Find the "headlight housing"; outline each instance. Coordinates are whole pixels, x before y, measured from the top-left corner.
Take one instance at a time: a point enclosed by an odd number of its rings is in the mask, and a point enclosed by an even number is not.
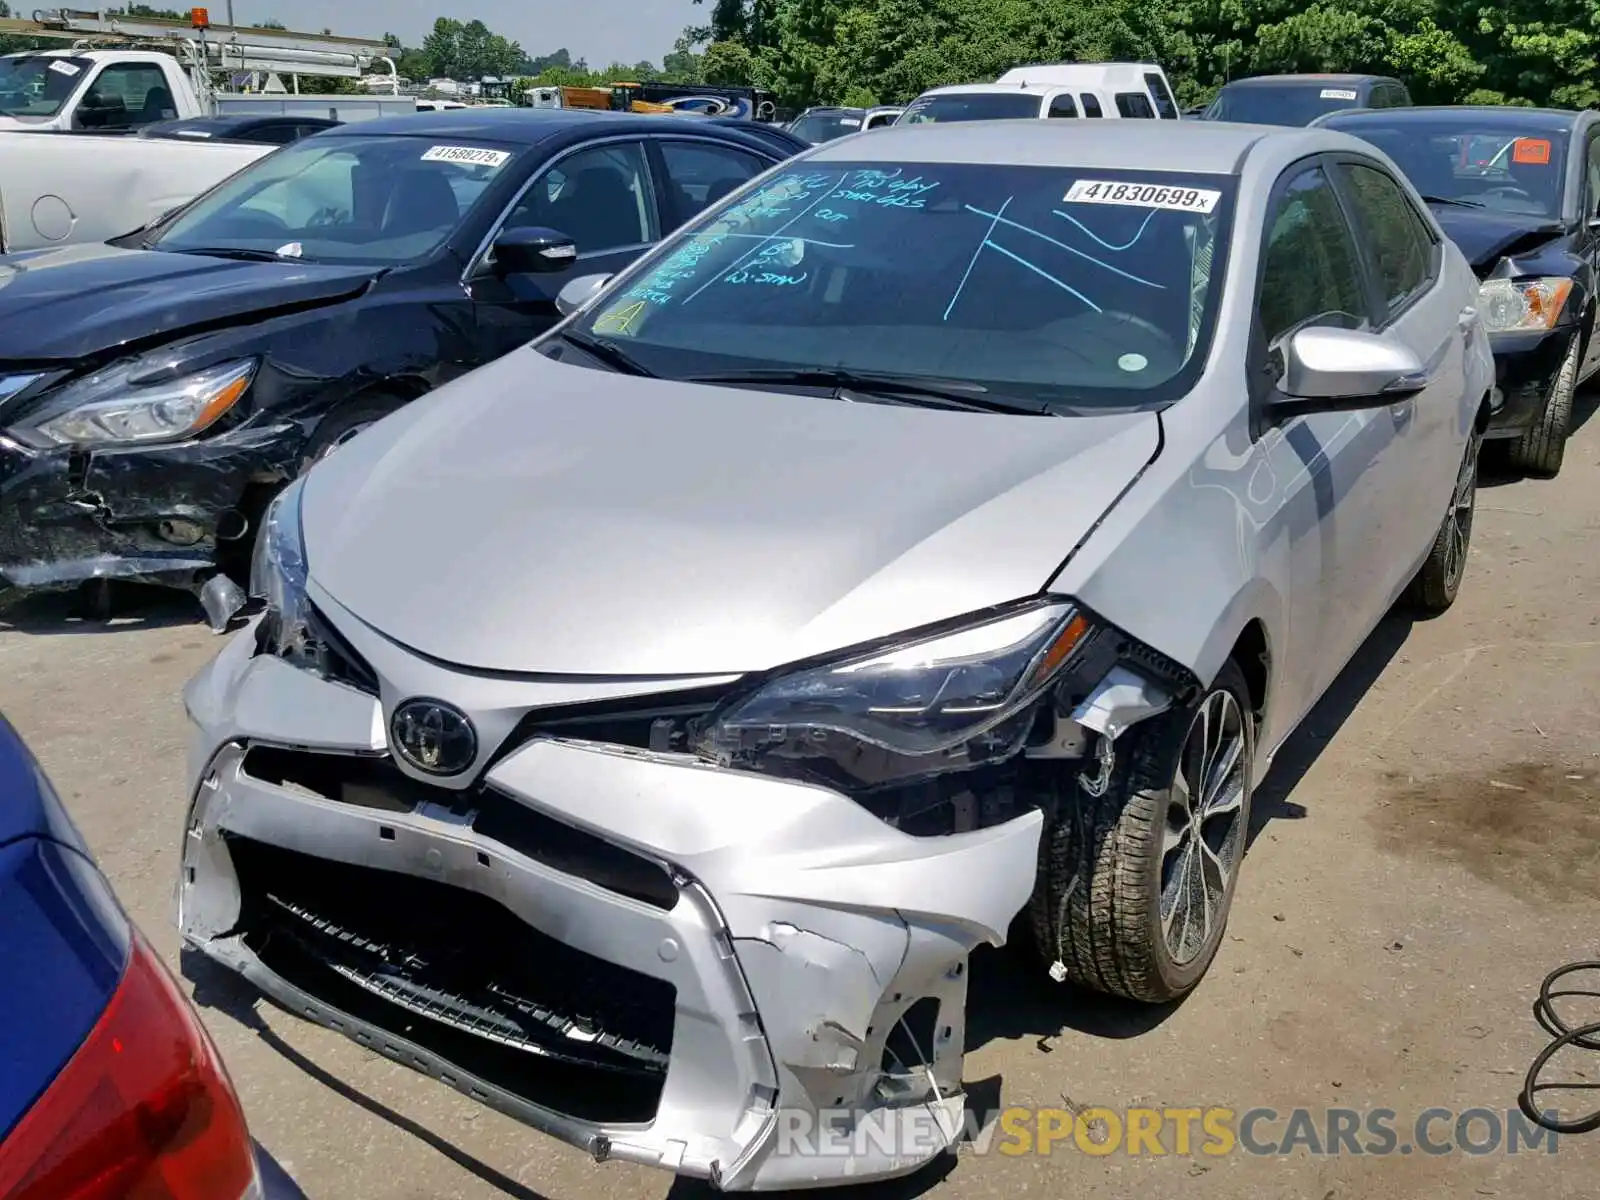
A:
[[[161,370],[145,360],[116,364],[67,387],[44,410],[13,431],[21,440],[39,449],[67,446],[135,445],[183,440],[201,433],[234,407],[251,385],[258,365],[255,359],[224,363],[182,376],[160,379]]]
[[[319,644],[311,629],[310,604],[307,595],[308,572],[301,528],[301,501],[304,479],[293,482],[274,499],[264,514],[257,538],[251,571],[250,594],[265,601],[265,612],[257,634],[259,649],[310,670],[319,668]]]
[[[1480,287],[1479,304],[1486,330],[1491,333],[1545,331],[1554,327],[1572,290],[1573,280],[1561,277],[1545,277],[1522,280],[1492,279],[1484,282]]]
[[[1068,601],[1050,597],[999,616],[989,615],[955,630],[780,675],[730,700],[710,715],[694,739],[695,752],[722,765],[809,780],[851,790],[902,784],[1013,757],[1022,749],[1033,726],[1038,701],[1094,628],[1089,619]]]

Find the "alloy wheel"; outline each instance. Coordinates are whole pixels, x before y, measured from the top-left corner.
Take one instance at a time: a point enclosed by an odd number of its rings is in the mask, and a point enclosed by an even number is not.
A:
[[[1453,591],[1458,584],[1465,567],[1473,520],[1479,456],[1479,440],[1475,435],[1470,441],[1466,455],[1460,468],[1446,523],[1445,555],[1444,570],[1447,588]]]
[[[1245,851],[1247,790],[1249,785],[1250,731],[1246,716],[1232,691],[1216,690],[1204,699],[1191,724],[1180,755],[1170,794],[1162,847],[1160,909],[1162,932],[1168,954],[1177,967],[1191,963],[1204,951],[1225,919],[1232,881]]]

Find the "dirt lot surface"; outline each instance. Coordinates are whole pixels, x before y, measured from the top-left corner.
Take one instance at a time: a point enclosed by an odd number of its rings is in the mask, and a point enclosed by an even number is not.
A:
[[[1538,982],[1553,966],[1600,951],[1600,420],[1575,435],[1560,479],[1484,487],[1466,581],[1455,610],[1429,624],[1390,618],[1275,764],[1223,951],[1199,992],[1177,1008],[1133,1013],[1023,975],[1005,951],[976,961],[967,1079],[1008,1105],[1276,1108],[1285,1118],[1256,1129],[1260,1141],[1283,1137],[1290,1109],[1394,1109],[1401,1146],[1428,1107],[1512,1109],[1525,1066],[1546,1040],[1529,1013]],[[591,1161],[404,1069],[196,971],[205,1019],[224,1050],[257,1137],[312,1198],[399,1200],[428,1197],[645,1200],[700,1191],[652,1171]],[[159,599],[107,628],[67,619],[60,603],[33,602],[0,627],[0,705],[40,755],[126,905],[172,963],[179,961],[170,910],[183,805],[181,683],[220,646],[185,603]],[[1174,1154],[1091,1156],[1064,1140],[1048,1155],[964,1155],[908,1181],[839,1194],[852,1200],[1100,1197],[1345,1199],[1596,1196],[1600,1133],[1561,1141],[1557,1152],[1274,1156]],[[1434,1141],[1453,1141],[1453,1120],[1431,1126]],[[1600,1053],[1578,1067],[1600,1078]]]

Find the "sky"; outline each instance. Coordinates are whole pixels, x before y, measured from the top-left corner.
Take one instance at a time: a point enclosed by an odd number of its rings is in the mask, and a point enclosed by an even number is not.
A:
[[[438,16],[463,20],[480,19],[492,30],[517,41],[535,58],[565,46],[575,59],[582,58],[598,68],[615,61],[631,63],[646,59],[659,64],[685,26],[705,20],[705,9],[687,0],[337,0],[233,0],[234,21],[242,25],[271,18],[298,32],[318,32],[326,26],[339,35],[377,38],[385,32],[397,33],[407,45],[417,45]],[[227,0],[209,0],[213,21],[226,21]]]

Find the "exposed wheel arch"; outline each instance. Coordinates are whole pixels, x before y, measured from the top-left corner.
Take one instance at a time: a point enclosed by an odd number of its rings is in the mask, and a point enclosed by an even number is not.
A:
[[[1244,678],[1249,694],[1251,706],[1259,730],[1264,722],[1268,705],[1271,673],[1271,648],[1266,626],[1259,618],[1250,618],[1236,638],[1228,657],[1239,669]]]

